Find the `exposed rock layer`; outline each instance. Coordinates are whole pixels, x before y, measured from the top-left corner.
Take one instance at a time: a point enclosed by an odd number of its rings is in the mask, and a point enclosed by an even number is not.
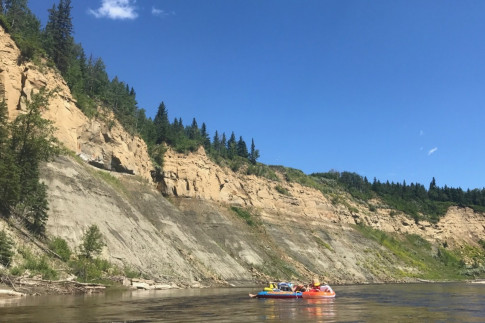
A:
[[[88,119],[77,106],[64,79],[54,70],[46,66],[37,66],[30,62],[18,64],[20,53],[14,42],[0,26],[0,100],[5,99],[8,107],[9,117],[12,120],[26,109],[26,105],[32,94],[44,88],[54,93],[49,102],[49,107],[44,111],[43,116],[48,119],[53,121],[56,128],[56,136],[64,146],[80,155],[86,160],[91,162],[99,167],[135,174],[150,180],[151,164],[144,141],[139,137],[131,135],[116,121],[113,114],[99,109],[99,113],[104,117]]]
[[[346,203],[352,206],[352,211],[343,203],[332,203],[330,197],[315,189],[303,186],[297,183],[288,183],[283,180],[279,181],[273,181],[252,175],[248,176],[221,168],[207,157],[202,148],[196,153],[186,155],[178,154],[169,149],[165,155],[163,179],[161,187],[164,194],[170,196],[202,199],[230,205],[235,205],[257,209],[264,219],[278,221],[282,219],[292,220],[296,222],[313,222],[335,224],[363,224],[388,232],[397,232],[420,235],[431,241],[445,242],[451,245],[459,245],[464,243],[473,244],[485,236],[485,217],[480,213],[476,213],[471,209],[467,208],[451,207],[445,216],[436,225],[422,220],[418,225],[403,214],[391,215],[391,210],[375,201],[376,211],[370,211],[367,205],[353,202],[349,195],[345,199]],[[283,187],[289,194],[280,194],[275,186]]]

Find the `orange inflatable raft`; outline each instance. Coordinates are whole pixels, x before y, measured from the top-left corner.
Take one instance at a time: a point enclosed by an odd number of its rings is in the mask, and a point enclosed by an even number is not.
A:
[[[329,298],[333,298],[337,295],[335,293],[330,286],[326,285],[327,286],[322,286],[319,288],[315,288],[311,289],[308,291],[302,292],[302,298],[307,299],[316,299]]]

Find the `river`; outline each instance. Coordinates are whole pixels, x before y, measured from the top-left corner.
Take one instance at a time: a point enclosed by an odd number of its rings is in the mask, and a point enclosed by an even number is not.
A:
[[[247,294],[257,292],[258,288],[232,288],[147,291],[108,291],[104,294],[75,296],[35,296],[16,299],[0,299],[0,322],[7,322],[184,322],[256,322],[265,321],[276,322],[299,321],[322,322],[459,322],[485,322],[485,284],[449,283],[422,284],[398,284],[334,286],[337,296],[332,300],[283,299],[279,300],[250,299]]]

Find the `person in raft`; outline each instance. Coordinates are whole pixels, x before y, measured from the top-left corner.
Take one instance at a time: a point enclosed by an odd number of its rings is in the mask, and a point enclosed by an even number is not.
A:
[[[312,282],[310,285],[310,289],[317,291],[327,292],[331,293],[333,291],[331,287],[325,282],[322,285],[317,277],[312,280]]]
[[[295,286],[294,284],[293,291],[296,292],[303,292],[307,291],[307,286],[306,286],[302,284],[296,284]]]
[[[316,277],[314,277],[309,285],[309,288],[315,290],[319,290],[321,284],[320,283],[319,279]]]

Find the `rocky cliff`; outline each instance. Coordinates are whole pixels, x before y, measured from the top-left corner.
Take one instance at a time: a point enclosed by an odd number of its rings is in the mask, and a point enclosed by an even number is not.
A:
[[[66,84],[56,71],[41,64],[19,63],[19,51],[8,35],[0,28],[0,98],[7,101],[10,119],[23,112],[31,92],[44,87],[56,91],[44,116],[54,122],[61,142],[81,158],[63,156],[45,165],[42,171],[44,182],[48,185],[50,209],[47,234],[64,238],[73,249],[77,247],[86,228],[93,224],[98,225],[107,243],[103,255],[112,262],[135,269],[164,281],[185,285],[192,285],[272,279],[304,279],[316,274],[340,283],[398,281],[417,276],[423,268],[412,262],[406,262],[383,244],[364,235],[355,225],[363,225],[387,232],[419,236],[429,241],[435,250],[445,244],[451,248],[469,248],[485,237],[484,216],[469,209],[454,207],[436,224],[421,222],[417,224],[402,214],[395,214],[379,201],[372,201],[373,206],[353,200],[342,191],[327,195],[317,190],[284,180],[274,181],[268,179],[231,171],[212,162],[201,149],[193,154],[178,154],[168,149],[164,159],[164,170],[156,188],[150,177],[151,164],[145,144],[139,137],[128,134],[117,122],[106,124],[115,117],[99,109],[103,118],[89,119],[78,108]],[[247,211],[243,217],[231,207]]]
[[[485,235],[485,216],[468,208],[451,207],[445,217],[435,224],[423,221],[418,224],[402,213],[391,216],[391,210],[379,201],[373,201],[376,211],[370,211],[368,203],[359,203],[354,201],[342,192],[338,193],[345,196],[345,203],[332,203],[329,195],[325,195],[318,190],[303,186],[297,183],[289,183],[284,180],[273,181],[253,175],[249,176],[222,168],[210,160],[201,148],[197,153],[186,155],[174,153],[171,149],[167,151],[165,158],[163,179],[159,187],[164,195],[208,200],[229,205],[234,205],[257,209],[263,219],[278,221],[283,218],[300,222],[316,222],[331,225],[363,224],[370,227],[388,232],[398,232],[408,234],[418,234],[432,242],[445,243],[455,245],[475,243]],[[283,187],[285,194],[279,192],[275,186]]]
[[[101,117],[89,119],[78,108],[65,81],[54,69],[50,68],[44,63],[34,64],[30,62],[23,63],[20,59],[20,52],[11,37],[0,26],[0,100],[5,100],[8,106],[9,116],[11,120],[24,111],[32,93],[44,88],[54,93],[49,106],[44,112],[44,117],[53,121],[56,128],[56,136],[65,147],[77,153],[85,160],[105,169],[112,169],[138,175],[150,180],[150,173],[152,166],[143,140],[126,132],[115,119],[112,113],[98,109]]]

